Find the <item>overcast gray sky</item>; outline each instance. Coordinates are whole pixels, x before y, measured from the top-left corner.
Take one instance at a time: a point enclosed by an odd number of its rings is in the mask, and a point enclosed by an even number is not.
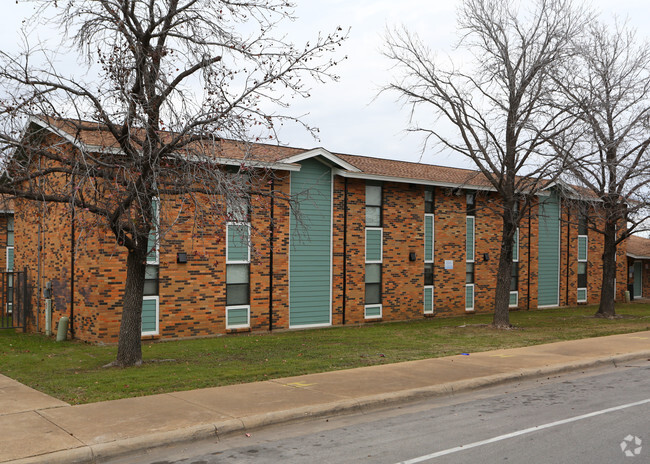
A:
[[[282,132],[282,142],[289,145],[307,148],[321,146],[331,151],[412,161],[422,161],[427,163],[467,167],[473,167],[468,161],[457,155],[431,150],[421,154],[422,136],[403,132],[408,122],[408,112],[397,103],[395,95],[383,94],[377,97],[378,89],[391,80],[390,64],[380,53],[383,34],[387,26],[404,24],[427,41],[432,49],[444,55],[453,53],[452,47],[456,40],[455,15],[457,0],[297,0],[296,23],[286,27],[297,43],[315,36],[320,31],[329,32],[339,25],[351,29],[343,51],[349,58],[335,69],[340,78],[339,82],[315,86],[310,99],[299,103],[293,107],[295,114],[309,113],[307,119],[310,124],[320,128],[320,140],[316,141],[303,131],[293,128]],[[631,25],[638,28],[639,37],[648,37],[644,30],[650,17],[650,2],[646,0],[593,0],[590,4],[607,18],[617,15],[622,18],[629,17]],[[14,48],[18,38],[17,33],[23,20],[33,8],[23,0],[1,0],[6,5],[0,20],[0,42],[5,50]]]

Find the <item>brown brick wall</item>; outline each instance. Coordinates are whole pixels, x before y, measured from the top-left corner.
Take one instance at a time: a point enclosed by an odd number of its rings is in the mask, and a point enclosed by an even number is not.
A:
[[[204,226],[198,235],[190,205],[162,198],[163,223],[175,222],[174,228],[164,233],[161,239],[159,275],[160,338],[205,336],[225,333],[225,257],[225,225],[221,222]],[[386,181],[383,185],[383,237],[382,298],[384,321],[423,318],[424,254],[424,187]],[[78,211],[75,238],[75,291],[73,324],[77,338],[94,342],[114,343],[118,335],[125,270],[126,253],[106,230],[92,228],[91,218]],[[251,217],[253,250],[251,254],[251,331],[264,331],[270,328],[269,313],[273,312],[272,329],[289,328],[289,206],[278,198],[273,203],[274,235],[270,240],[271,204],[268,195],[254,198]],[[335,176],[333,199],[333,243],[332,325],[364,323],[365,296],[365,181]],[[67,205],[39,205],[16,202],[16,270],[26,266],[35,289],[41,288],[48,279],[53,282],[55,306],[54,323],[70,312],[71,228],[70,214]],[[466,212],[465,191],[435,187],[434,309],[437,316],[465,314]],[[501,233],[498,199],[494,193],[480,193],[477,197],[475,232],[475,313],[492,312]],[[537,308],[537,204],[532,210],[520,223],[519,272],[519,309]],[[561,236],[560,305],[575,305],[577,276],[577,230],[568,212],[564,211]],[[589,303],[599,299],[602,237],[589,233]],[[290,174],[279,171],[273,187],[282,196],[290,195]],[[619,254],[618,296],[622,297],[626,283],[625,248],[621,247]],[[38,225],[42,226],[41,281],[37,283]],[[177,264],[177,252],[188,253],[188,264]],[[44,329],[43,303],[40,299],[39,328]],[[40,292],[34,290],[32,303],[34,310],[39,302]],[[445,269],[445,261],[453,262],[453,269]],[[273,257],[272,282],[270,278],[271,253]],[[415,253],[415,261],[409,261],[409,253]],[[267,185],[262,193],[268,193],[272,187]]]

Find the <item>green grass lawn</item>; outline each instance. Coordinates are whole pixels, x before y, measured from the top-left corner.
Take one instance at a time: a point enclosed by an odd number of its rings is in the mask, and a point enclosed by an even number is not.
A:
[[[617,313],[624,316],[614,320],[605,320],[592,317],[596,310],[595,306],[511,312],[511,322],[518,328],[511,330],[497,330],[488,326],[493,318],[490,314],[390,323],[266,334],[254,334],[143,344],[144,364],[140,367],[121,369],[101,367],[115,359],[116,346],[97,346],[74,341],[58,343],[45,336],[17,333],[11,330],[0,330],[0,372],[32,387],[69,403],[76,404],[182,390],[257,381],[303,374],[474,352],[639,331],[650,330],[650,305],[642,304],[617,304]]]

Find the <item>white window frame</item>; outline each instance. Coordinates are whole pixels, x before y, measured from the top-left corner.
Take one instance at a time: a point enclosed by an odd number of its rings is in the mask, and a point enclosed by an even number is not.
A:
[[[160,212],[160,201],[158,197],[154,197],[152,200],[152,204],[157,202],[157,206],[155,210],[154,223],[154,233],[155,237],[154,241],[153,258],[154,259],[150,259],[149,249],[147,255],[146,264],[151,265],[159,265],[160,257],[160,236],[159,232]]]
[[[251,248],[251,224],[247,222],[226,222],[226,251],[225,249],[226,256],[226,264],[250,264]],[[229,226],[246,226],[247,228],[248,245],[247,248],[247,259],[242,261],[243,260],[229,260]]]
[[[149,295],[147,296],[143,296],[143,301],[150,300],[156,300],[156,316],[155,323],[156,327],[154,332],[141,332],[141,336],[146,336],[159,335],[160,314],[159,295]]]
[[[368,304],[364,306],[364,318],[367,319],[381,319],[383,316],[383,305],[384,304],[381,303],[377,304]],[[368,316],[367,313],[367,309],[371,307],[376,307],[378,306],[380,310],[380,311],[378,316]]]
[[[465,284],[465,296],[464,294],[465,300],[465,308],[466,312],[470,312],[474,311],[475,305],[476,296],[475,289],[475,284],[473,283],[471,284]],[[472,287],[472,297],[473,295],[472,302],[472,306],[470,307],[467,306],[467,287],[471,287],[470,286]]]
[[[226,317],[226,329],[231,329],[250,328],[250,320],[251,314],[250,305],[234,305],[230,306],[226,306],[225,311],[226,309],[225,319]],[[247,323],[244,325],[238,324],[240,325],[228,325],[228,311],[237,309],[247,309]]]
[[[431,216],[432,222],[432,231],[430,239],[431,243],[431,259],[427,259],[426,254],[425,254],[424,259],[424,263],[428,264],[434,262],[435,254],[435,215],[431,213],[426,213],[424,216],[425,231],[426,233],[426,218]],[[426,251],[426,242],[427,238],[425,233],[425,239],[424,254]]]
[[[15,271],[14,270],[14,268],[9,268],[9,252],[10,250],[14,252],[14,262],[15,260],[15,247],[13,246],[7,246],[6,249],[6,271],[11,272]]]
[[[519,302],[518,293],[520,292],[516,291],[510,291],[510,295],[516,294],[516,302],[513,306],[513,304],[509,304],[509,308],[514,308],[518,307]]]
[[[578,235],[578,263],[587,263],[585,267],[588,273],[588,254],[589,256],[588,247],[588,235]],[[577,291],[576,295],[577,299],[577,303],[588,303],[588,289],[585,287],[577,287]],[[586,255],[585,259],[580,259],[579,252],[580,237],[584,237],[585,241],[585,249]],[[578,297],[580,290],[584,290],[585,298],[580,300]]]
[[[589,253],[588,248],[588,235],[578,235],[578,262],[588,262],[588,257]],[[586,255],[585,259],[580,259],[579,254],[579,248],[580,238],[581,238],[584,237],[585,241],[585,249]]]
[[[517,254],[516,255],[516,260],[513,256],[513,262],[519,262],[520,242],[519,229],[517,226],[515,234],[515,238],[513,246],[513,250],[516,250]]]
[[[428,286],[424,286],[423,297],[423,302],[424,308],[423,310],[424,314],[434,314],[435,310],[435,306],[434,297],[435,293],[434,286],[432,286],[426,285]],[[432,294],[431,303],[431,307],[427,308],[425,304],[424,295],[426,291],[426,290],[431,289],[431,296]]]
[[[466,216],[466,262],[469,262],[474,263],[475,261],[476,250],[475,247],[476,243],[475,236],[476,216]],[[470,260],[467,247],[467,219],[471,217],[473,219],[472,222],[472,246],[473,252]]]
[[[366,227],[365,230],[365,243],[364,241],[365,247],[364,252],[365,264],[383,264],[383,227]],[[380,230],[380,260],[368,260],[367,253],[367,235],[369,230]]]

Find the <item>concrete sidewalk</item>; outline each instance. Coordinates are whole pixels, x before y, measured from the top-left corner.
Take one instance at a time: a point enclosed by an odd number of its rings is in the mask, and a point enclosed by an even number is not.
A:
[[[346,412],[357,412],[394,403],[459,392],[508,381],[547,375],[605,364],[650,357],[650,331],[471,354],[292,377],[255,383],[212,388],[74,406],[69,405],[0,375],[0,462],[22,463],[75,463],[98,462],[127,453],[169,444],[240,433],[264,426],[307,418]]]

